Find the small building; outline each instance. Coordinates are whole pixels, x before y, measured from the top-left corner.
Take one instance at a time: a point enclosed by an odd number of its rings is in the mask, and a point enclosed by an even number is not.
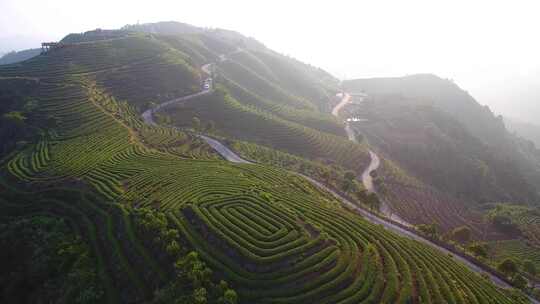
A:
[[[59,47],[60,43],[56,42],[43,42],[41,45],[41,54],[46,53],[51,50]]]

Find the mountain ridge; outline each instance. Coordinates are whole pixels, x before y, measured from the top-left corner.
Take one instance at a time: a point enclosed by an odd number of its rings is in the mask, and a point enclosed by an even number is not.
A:
[[[31,232],[20,242],[38,247],[24,247],[23,262],[31,269],[38,269],[41,259],[24,259],[38,255],[46,242],[31,242],[43,229],[40,223],[58,219],[84,247],[74,257],[86,256],[83,268],[69,256],[57,261],[71,271],[94,269],[81,283],[86,289],[68,284],[68,278],[47,279],[54,269],[39,269],[45,280],[29,279],[31,284],[17,279],[2,285],[2,295],[54,298],[47,285],[73,298],[85,296],[100,303],[166,303],[182,300],[189,303],[351,303],[470,302],[527,303],[522,293],[501,288],[434,247],[400,236],[366,220],[353,209],[344,207],[336,197],[303,176],[343,193],[363,210],[371,208],[375,215],[377,201],[355,180],[370,160],[367,148],[373,142],[351,143],[344,132],[329,133],[343,123],[329,115],[340,91],[335,78],[321,70],[256,45],[251,46],[231,32],[211,31],[174,36],[155,33],[102,30],[67,36],[74,43],[21,63],[0,67],[0,99],[0,109],[2,128],[2,144],[10,143],[1,149],[0,200],[1,215],[9,225],[0,235],[1,244],[8,244],[21,225]],[[201,137],[208,135],[255,158],[259,163],[230,163],[222,159]],[[155,111],[155,124],[146,124],[140,113],[205,89],[210,93],[166,111]],[[235,74],[228,65],[237,61],[246,68]],[[250,56],[230,56],[240,48]],[[4,268],[11,259],[1,259]],[[26,278],[15,270],[13,276]],[[237,138],[254,142],[240,143]],[[14,294],[10,290],[26,291]]]

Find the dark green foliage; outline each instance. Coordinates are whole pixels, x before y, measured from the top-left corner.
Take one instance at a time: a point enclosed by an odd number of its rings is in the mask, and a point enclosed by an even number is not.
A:
[[[0,79],[0,157],[14,150],[19,142],[32,140],[38,133],[34,126],[37,123],[35,115],[31,112],[38,106],[38,101],[34,98],[38,85],[37,81],[30,79]]]
[[[538,299],[539,297],[540,299],[540,289],[536,288],[534,288],[534,290],[532,292],[533,296]]]
[[[487,216],[491,224],[498,230],[507,234],[515,236],[524,236],[530,244],[531,246],[538,247],[540,244],[540,218],[539,209],[518,205],[508,203],[504,204],[489,205],[490,209]]]
[[[1,294],[0,303],[45,303],[54,301],[56,303],[98,303],[104,298],[104,291],[96,271],[96,263],[87,245],[78,237],[73,234],[67,224],[62,220],[53,217],[43,216],[34,216],[22,219],[11,219],[0,225],[0,240],[1,254],[0,258],[2,273],[0,277]]]
[[[345,179],[349,180],[353,180],[356,176],[356,174],[352,171],[346,171],[344,175]]]
[[[536,265],[533,261],[529,260],[524,260],[523,263],[522,269],[527,273],[533,276],[534,276],[537,274],[537,270]]]
[[[154,246],[157,246],[167,254],[167,260],[174,261],[172,267],[174,271],[173,277],[165,286],[160,288],[155,291],[155,296],[152,303],[161,303],[165,304],[174,303],[226,303],[227,292],[231,298],[231,293],[236,294],[235,291],[229,288],[227,282],[221,281],[218,285],[212,281],[213,273],[199,257],[197,253],[192,251],[188,251],[180,238],[180,232],[172,227],[165,213],[155,211],[145,208],[132,210],[132,216],[134,220],[135,226],[143,239],[151,240]]]
[[[2,303],[34,303],[42,301],[60,303],[139,303],[156,300],[160,303],[177,303],[181,300],[196,304],[195,299],[205,299],[204,303],[225,303],[225,293],[229,290],[233,291],[225,282],[213,283],[218,277],[189,248],[180,232],[170,222],[166,214],[145,208],[137,209],[125,208],[118,205],[101,203],[99,198],[87,193],[59,188],[38,193],[15,192],[11,185],[2,184],[7,191],[0,196],[0,206],[3,214],[17,216],[0,226],[0,245],[8,250],[2,250],[2,269],[7,271],[0,277],[2,289]],[[3,198],[15,197],[12,203],[4,203]],[[47,216],[25,216],[29,213],[43,213]],[[56,199],[70,199],[69,205]]]
[[[453,239],[461,243],[468,243],[471,239],[471,232],[470,228],[465,226],[460,226],[462,227],[455,228],[451,233],[452,240]]]
[[[484,258],[484,259],[488,257],[488,249],[486,245],[486,244],[475,242],[468,246],[468,250],[473,253],[473,255],[480,258]]]
[[[504,231],[515,229],[515,224],[513,224],[511,218],[507,217],[507,216],[495,214],[490,218],[493,224],[494,225],[501,230]]]
[[[439,234],[439,229],[437,225],[438,224],[432,223],[434,224],[421,224],[416,226],[416,229],[422,233],[432,238],[438,238]]]
[[[367,195],[366,202],[370,209],[370,210],[378,212],[380,208],[381,204],[381,203],[377,195],[377,194],[372,192]]]
[[[516,262],[512,259],[506,259],[500,263],[497,267],[497,269],[503,273],[508,276],[511,276],[515,274],[518,270],[518,266]]]
[[[512,219],[508,216],[501,214],[492,213],[489,218],[490,218],[491,223],[499,230],[506,233],[517,233],[519,232],[519,228],[516,224],[512,222]]]
[[[512,285],[517,288],[520,289],[524,289],[527,287],[528,283],[528,281],[522,276],[518,274],[512,278]]]

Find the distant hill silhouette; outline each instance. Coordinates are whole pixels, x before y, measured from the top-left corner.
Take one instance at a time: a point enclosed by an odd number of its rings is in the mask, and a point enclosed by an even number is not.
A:
[[[40,54],[41,50],[41,49],[37,48],[39,49],[30,49],[19,51],[15,51],[4,54],[0,59],[0,65],[15,63],[27,60]]]
[[[507,199],[525,202],[531,202],[537,200],[537,190],[533,186],[539,175],[540,153],[527,142],[508,131],[501,116],[495,116],[489,107],[480,105],[471,95],[451,81],[429,74],[420,74],[403,77],[361,79],[344,82],[344,88],[350,92],[367,92],[373,105],[372,109],[379,119],[387,122],[390,126],[381,126],[375,130],[373,135],[384,139],[387,150],[414,172],[441,189],[450,190],[455,194],[471,198],[478,201]],[[441,156],[443,152],[448,152],[447,156]],[[402,138],[409,138],[406,143]]]
[[[504,121],[506,125],[509,130],[516,133],[517,135],[522,137],[535,143],[536,147],[540,147],[540,125],[535,124],[521,121],[513,118],[509,118],[505,117]]]

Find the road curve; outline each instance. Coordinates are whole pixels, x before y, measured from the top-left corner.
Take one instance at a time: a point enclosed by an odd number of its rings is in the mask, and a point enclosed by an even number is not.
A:
[[[373,184],[373,179],[371,173],[379,168],[380,164],[380,160],[377,154],[370,150],[369,151],[371,160],[369,166],[363,171],[362,176],[362,182],[364,186],[368,192],[375,192]],[[339,111],[345,106],[351,102],[351,95],[347,93],[343,93],[336,95],[342,97],[342,100],[334,107],[332,111],[332,115],[339,118]],[[356,137],[352,129],[348,120],[345,120],[345,130],[349,139],[356,142]]]
[[[380,164],[380,160],[378,156],[378,155],[371,151],[369,151],[370,157],[371,157],[371,161],[368,167],[362,174],[362,182],[364,186],[368,192],[369,193],[375,192],[373,182],[372,172],[373,172],[379,168]]]
[[[209,89],[204,89],[200,92],[185,96],[173,99],[160,104],[153,108],[149,109],[142,113],[142,117],[145,123],[151,125],[156,125],[156,124],[153,118],[153,114],[173,104],[180,103],[187,101],[193,98],[211,93],[213,90],[213,82]],[[211,66],[212,68],[213,63],[208,63],[201,66],[201,70],[205,73],[209,75],[211,80],[212,75],[212,71]],[[227,56],[222,54],[219,57],[221,61],[227,60]],[[231,53],[232,54],[243,51],[244,50],[239,48]]]
[[[203,71],[210,76],[212,76],[212,72],[211,72],[210,68],[212,65],[212,63],[210,63],[203,65],[201,68],[202,72]]]
[[[497,276],[485,271],[475,264],[443,247],[438,245],[427,239],[413,232],[403,228],[383,218],[381,218],[359,207],[326,186],[306,176],[303,176],[316,186],[325,190],[333,195],[349,208],[362,215],[367,220],[374,224],[378,224],[393,232],[428,245],[440,251],[445,254],[452,255],[454,259],[461,262],[471,270],[477,273],[487,275],[497,286],[509,289],[513,287],[508,284]],[[380,159],[374,151],[369,150],[371,160],[369,165],[362,175],[362,181],[366,189],[371,192],[375,192],[373,184],[373,179],[371,173],[380,166]],[[345,106],[351,102],[351,96],[347,93],[342,93],[342,99],[340,103],[333,108],[332,113],[335,117],[338,117],[339,111]],[[350,140],[357,141],[352,130],[349,123],[345,120],[345,129]],[[399,217],[390,214],[391,219],[405,226],[411,226],[406,222],[402,221]],[[540,302],[528,296],[531,303],[540,304]],[[390,212],[388,209],[386,212]]]
[[[511,286],[496,276],[483,270],[475,264],[424,238],[389,221],[379,217],[359,207],[328,187],[317,181],[303,174],[292,172],[303,177],[317,187],[333,195],[347,207],[362,215],[365,219],[374,224],[381,225],[387,229],[400,235],[420,242],[430,246],[446,254],[453,255],[454,259],[462,263],[476,273],[485,274],[498,286],[504,288],[511,288]],[[244,159],[218,141],[204,135],[197,135],[202,139],[206,141],[212,148],[226,160],[235,163],[252,164],[254,163]],[[145,111],[142,115],[144,122],[151,125],[155,125],[152,115],[157,111],[162,109],[172,104],[185,101],[195,97],[210,93],[213,89],[208,89],[194,94],[174,99],[159,105],[158,107]],[[380,161],[376,154],[371,151],[372,159],[371,164],[365,172],[369,171],[368,176],[371,171],[377,168]],[[334,108],[336,114],[337,112],[350,101],[350,95],[346,94],[346,102],[340,102],[338,109]],[[532,304],[540,304],[537,300],[528,297]]]
[[[153,118],[153,114],[165,108],[174,104],[181,103],[185,102],[196,97],[197,97],[208,94],[212,92],[212,88],[209,88],[193,94],[173,99],[160,104],[157,106],[153,108],[147,110],[141,114],[142,117],[145,123],[151,125],[156,125],[156,124]]]
[[[338,117],[339,111],[346,105],[351,101],[351,96],[347,93],[341,93],[341,97],[342,97],[341,101],[333,108],[332,113],[333,116]],[[340,96],[340,94],[337,95]]]
[[[323,184],[303,174],[292,172],[293,173],[303,177],[317,187],[331,194],[344,204],[345,206],[361,215],[370,222],[377,225],[381,225],[388,230],[403,236],[420,242],[430,246],[448,255],[452,255],[455,260],[459,261],[476,273],[487,274],[494,283],[499,286],[505,288],[511,288],[511,286],[497,277],[483,270],[473,263],[434,243],[429,240],[422,237],[393,223],[382,218],[380,218],[351,202],[347,199]],[[251,164],[253,163],[242,158],[234,152],[218,141],[203,135],[200,135],[212,148],[226,160],[236,163],[246,163]],[[536,304],[540,304],[536,301],[531,298],[531,301]]]
[[[244,163],[251,164],[253,163],[242,158],[235,153],[227,147],[218,141],[204,135],[197,135],[204,140],[219,154],[226,160],[235,163]]]
[[[377,154],[370,150],[368,150],[370,155],[370,164],[363,172],[361,176],[362,183],[365,189],[370,193],[377,193],[373,183],[372,173],[379,168],[381,162]],[[405,226],[411,227],[413,226],[398,215],[392,212],[387,202],[380,198],[381,205],[380,208],[380,212],[388,218]],[[341,93],[342,101],[333,108],[332,113],[335,117],[339,117],[339,112],[343,107],[352,102],[351,95],[347,93]],[[344,121],[345,125],[345,130],[349,140],[357,142],[356,135],[349,122],[349,118]],[[360,103],[367,95],[363,94],[357,96],[361,98]],[[356,118],[356,121],[367,121],[367,119]]]

